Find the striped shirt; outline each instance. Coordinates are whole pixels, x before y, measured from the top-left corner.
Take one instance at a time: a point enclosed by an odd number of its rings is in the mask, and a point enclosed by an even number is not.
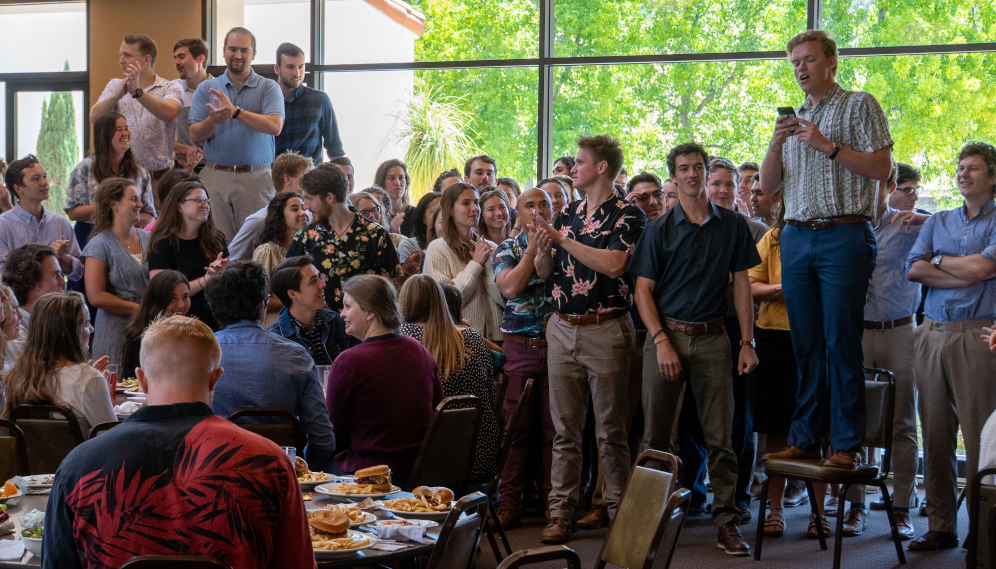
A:
[[[795,137],[791,137],[782,145],[782,158],[784,169],[784,187],[785,219],[801,221],[849,215],[863,215],[869,219],[874,218],[878,181],[854,173]],[[844,90],[836,83],[813,109],[809,100],[796,110],[798,117],[816,124],[823,136],[840,147],[863,153],[871,153],[893,145],[886,116],[876,99],[870,94]]]

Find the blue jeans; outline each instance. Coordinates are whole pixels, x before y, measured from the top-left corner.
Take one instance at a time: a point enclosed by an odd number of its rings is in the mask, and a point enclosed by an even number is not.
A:
[[[877,250],[873,233],[869,223],[853,223],[820,230],[785,225],[780,237],[783,292],[791,328],[792,341],[799,372],[797,403],[788,437],[788,444],[807,451],[817,450],[829,424],[829,438],[834,449],[840,451],[860,450],[865,435],[865,409],[862,341],[865,303],[869,280],[874,268]]]

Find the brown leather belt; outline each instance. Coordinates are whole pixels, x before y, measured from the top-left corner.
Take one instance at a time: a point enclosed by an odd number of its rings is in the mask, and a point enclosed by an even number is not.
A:
[[[213,167],[215,170],[228,172],[243,173],[252,172],[252,166],[244,165],[233,166],[229,165],[218,164],[214,164]]]
[[[620,318],[628,313],[624,310],[614,310],[609,312],[597,314],[574,315],[555,312],[556,315],[563,320],[573,325],[585,325],[596,324]]]
[[[723,318],[718,318],[712,321],[701,323],[697,323],[685,322],[665,317],[663,323],[664,327],[677,332],[692,336],[701,335],[710,335],[723,333],[725,329]]]
[[[535,338],[531,338],[509,333],[503,333],[504,339],[521,345],[534,348],[546,348],[548,344],[546,339]]]
[[[837,217],[821,219],[815,219],[807,221],[786,220],[786,224],[797,227],[818,230],[831,228],[842,225],[857,223],[864,223],[869,220],[861,215],[847,215]]]
[[[165,174],[165,173],[169,171],[169,168],[165,168],[163,169],[150,171],[153,180],[158,180],[162,178]]]
[[[869,330],[886,330],[895,328],[909,324],[914,321],[914,316],[913,315],[890,321],[864,321],[864,329]]]

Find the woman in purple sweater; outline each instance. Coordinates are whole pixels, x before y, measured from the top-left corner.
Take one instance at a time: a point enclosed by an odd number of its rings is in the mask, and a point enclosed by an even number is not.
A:
[[[329,373],[326,401],[336,440],[337,460],[342,471],[350,473],[373,465],[388,464],[395,484],[403,487],[412,469],[435,407],[444,397],[435,362],[429,352],[415,339],[395,333],[401,324],[396,291],[388,279],[375,275],[356,275],[344,284],[342,317],[348,333],[363,342],[343,352],[336,359]]]

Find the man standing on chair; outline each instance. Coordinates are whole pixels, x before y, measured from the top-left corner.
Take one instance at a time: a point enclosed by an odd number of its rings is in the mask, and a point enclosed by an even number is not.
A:
[[[876,244],[870,221],[887,196],[878,191],[878,182],[889,178],[892,142],[885,114],[873,95],[845,90],[835,81],[837,66],[837,44],[823,31],[811,30],[795,36],[786,46],[798,85],[807,96],[803,105],[779,117],[760,171],[761,192],[772,195],[783,186],[786,225],[781,234],[782,283],[799,373],[797,403],[785,450],[765,457],[783,459],[821,459],[820,444],[828,421],[834,454],[823,462],[828,466],[853,470],[861,463],[860,453],[865,433],[865,411],[862,343],[865,299],[876,256]]]

